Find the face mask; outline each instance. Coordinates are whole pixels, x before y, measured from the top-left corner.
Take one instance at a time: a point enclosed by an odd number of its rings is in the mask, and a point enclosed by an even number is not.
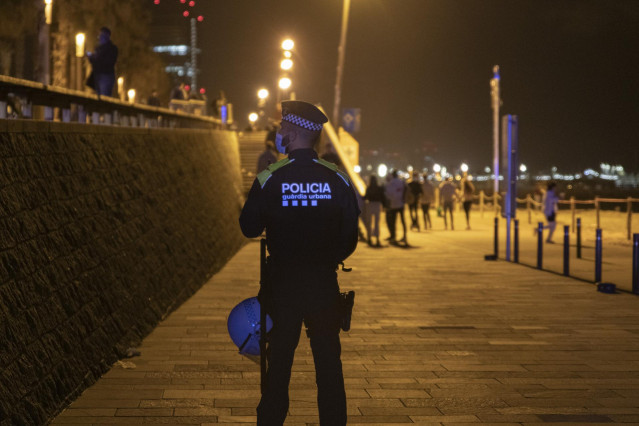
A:
[[[276,147],[277,151],[282,154],[286,154],[286,146],[289,142],[288,137],[286,137],[286,139],[278,132],[275,139]]]

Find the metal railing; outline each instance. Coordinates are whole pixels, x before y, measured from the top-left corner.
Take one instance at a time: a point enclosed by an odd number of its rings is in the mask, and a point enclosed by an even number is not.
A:
[[[0,119],[18,118],[119,126],[150,128],[197,128],[220,129],[225,127],[220,119],[191,113],[202,109],[202,105],[196,105],[187,112],[126,102],[112,97],[96,95],[80,91],[0,75]]]

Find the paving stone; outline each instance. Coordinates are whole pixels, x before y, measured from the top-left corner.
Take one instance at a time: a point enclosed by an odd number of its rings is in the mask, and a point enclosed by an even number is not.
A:
[[[352,332],[342,334],[342,352],[348,400],[349,424],[486,424],[597,424],[586,421],[639,423],[639,379],[636,356],[639,346],[639,299],[626,293],[607,298],[585,283],[501,261],[485,262],[482,255],[492,248],[490,218],[486,217],[469,231],[444,232],[437,230],[408,235],[415,249],[359,247],[347,264],[354,272],[340,274],[341,287],[357,291]],[[140,415],[139,422],[212,425],[256,423],[255,409],[260,397],[258,366],[238,355],[227,335],[225,317],[236,303],[257,293],[259,245],[251,241],[217,274],[190,299],[159,325],[141,344],[142,356],[131,360],[145,370],[113,368],[71,407],[112,410],[132,414],[141,409],[173,410],[171,416]],[[290,390],[291,406],[286,425],[318,425],[314,370],[308,339],[303,334],[295,358]],[[70,416],[65,410],[56,420],[83,418],[87,424],[110,423],[103,415],[94,418]],[[117,389],[122,385],[133,389]]]

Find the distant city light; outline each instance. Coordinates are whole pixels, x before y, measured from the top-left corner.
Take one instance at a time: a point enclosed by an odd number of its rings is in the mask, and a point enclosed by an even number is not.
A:
[[[284,53],[283,53],[285,58],[291,58],[292,56],[291,52],[289,51],[284,51]]]
[[[186,4],[186,0],[180,0],[180,3],[184,4],[185,2]]]
[[[388,171],[388,169],[386,165],[382,163],[378,166],[377,173],[378,176],[383,178],[384,177],[385,177]]]
[[[163,45],[159,46],[154,46],[153,51],[157,53],[167,53],[174,56],[183,56],[188,54],[189,46],[185,45]]]
[[[355,173],[359,173],[361,172],[361,168],[360,165],[355,165],[354,167],[354,171]]]
[[[188,17],[190,14],[188,10],[186,10],[183,12],[183,16],[185,17]]]
[[[488,166],[484,168],[484,172],[486,173],[490,173],[491,171],[490,166],[489,168]]]
[[[199,91],[200,94],[204,95],[206,93],[206,89],[204,88],[200,88]]]
[[[527,168],[525,164],[521,164],[520,166],[520,170],[523,174],[524,173],[527,171]]]
[[[289,39],[287,39],[283,41],[281,46],[283,50],[288,51],[292,50],[294,46],[294,44],[293,40]]]
[[[189,3],[190,8],[191,7],[194,7],[195,5],[195,1],[191,0]]]
[[[249,114],[248,118],[251,123],[255,123],[258,119],[259,117],[257,113],[253,112]]]
[[[184,87],[187,92],[189,92],[191,89],[190,85],[185,85],[185,87]]]
[[[461,171],[464,172],[468,172],[469,167],[468,166],[466,163],[462,163],[460,167]]]
[[[434,164],[433,166],[433,170],[435,173],[439,173],[442,170],[440,165],[438,164]]]
[[[199,22],[203,22],[204,18],[202,15],[200,15],[197,17],[197,21]]]
[[[259,99],[265,99],[269,96],[269,92],[267,89],[263,88],[259,90],[258,89],[257,95]]]
[[[160,0],[154,0],[154,4],[156,4],[156,5],[160,4]]]
[[[407,167],[407,171],[410,172],[412,172],[414,169],[412,165],[408,165]]]

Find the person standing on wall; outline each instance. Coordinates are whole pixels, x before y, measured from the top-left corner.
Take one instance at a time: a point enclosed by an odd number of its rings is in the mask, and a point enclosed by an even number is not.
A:
[[[288,389],[295,351],[300,337],[302,322],[306,323],[315,365],[320,425],[342,426],[346,424],[347,415],[339,333],[341,324],[340,293],[336,272],[338,265],[351,255],[357,246],[359,209],[353,185],[346,174],[340,171],[335,164],[320,159],[313,147],[319,139],[323,125],[328,119],[320,110],[310,103],[299,101],[283,101],[282,106],[282,122],[275,140],[277,151],[289,156],[273,164],[257,176],[249,193],[239,219],[242,232],[249,238],[259,237],[265,229],[269,256],[266,284],[258,296],[260,303],[272,318],[274,325],[269,335],[268,366],[265,391],[257,408],[257,426],[283,425],[289,405]]]
[[[102,27],[98,37],[99,43],[94,52],[87,52],[86,54],[92,66],[92,70],[89,79],[90,83],[92,79],[93,85],[89,84],[95,90],[98,95],[112,96],[113,89],[115,82],[115,65],[117,61],[118,53],[118,49],[116,45],[111,42],[111,33],[110,29],[106,27]]]

